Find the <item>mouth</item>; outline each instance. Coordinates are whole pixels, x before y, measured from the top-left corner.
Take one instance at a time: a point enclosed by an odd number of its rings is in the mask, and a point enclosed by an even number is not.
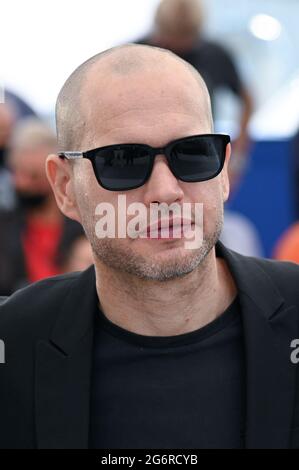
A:
[[[161,239],[166,240],[182,239],[187,232],[194,229],[195,224],[193,221],[186,219],[164,219],[157,222],[151,225],[147,226],[144,238],[148,239],[161,240]]]

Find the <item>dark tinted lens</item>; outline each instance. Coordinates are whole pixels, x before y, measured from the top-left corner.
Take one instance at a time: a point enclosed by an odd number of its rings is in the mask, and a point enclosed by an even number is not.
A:
[[[223,164],[225,154],[226,142],[224,137],[220,135],[215,135],[211,136],[203,136],[197,137],[176,143],[173,147],[171,152],[173,169],[179,178],[188,182],[203,181],[211,178],[217,175],[221,169]]]
[[[110,190],[119,190],[132,189],[142,184],[148,173],[150,165],[150,154],[146,146],[127,145],[122,146],[104,149],[100,149],[95,155],[93,161],[96,173],[103,187]]]

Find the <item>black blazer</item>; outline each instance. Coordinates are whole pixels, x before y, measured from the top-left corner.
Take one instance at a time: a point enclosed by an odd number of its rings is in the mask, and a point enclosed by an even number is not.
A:
[[[10,297],[0,301],[0,338],[5,341],[6,364],[0,364],[0,448],[88,448],[90,387],[94,310],[96,298],[95,272],[93,266],[86,271],[47,279],[18,291]],[[246,387],[247,391],[246,408],[246,430],[245,443],[247,448],[299,448],[299,381],[298,366],[290,361],[292,340],[299,338],[299,265],[245,257],[224,248],[222,244],[217,243],[217,255],[225,258],[237,284],[241,303],[246,353]]]

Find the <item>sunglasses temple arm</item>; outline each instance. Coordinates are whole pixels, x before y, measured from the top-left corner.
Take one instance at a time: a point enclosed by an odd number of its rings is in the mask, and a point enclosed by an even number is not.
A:
[[[57,154],[59,155],[58,156],[62,158],[65,158],[69,160],[73,160],[80,159],[84,157],[84,153],[82,152],[61,152]]]

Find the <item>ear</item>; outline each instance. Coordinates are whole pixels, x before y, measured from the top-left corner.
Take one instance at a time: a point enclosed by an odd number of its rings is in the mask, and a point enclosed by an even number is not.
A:
[[[229,195],[230,191],[230,185],[228,171],[228,166],[231,154],[231,144],[226,145],[226,152],[224,165],[223,169],[221,173],[222,188],[223,196],[223,200],[224,202],[228,200]]]
[[[64,215],[76,221],[81,222],[80,214],[78,208],[76,200],[73,181],[74,181],[73,170],[69,162],[65,159],[61,158],[54,154],[52,154],[47,157],[46,164],[46,174],[55,196],[58,207]]]

